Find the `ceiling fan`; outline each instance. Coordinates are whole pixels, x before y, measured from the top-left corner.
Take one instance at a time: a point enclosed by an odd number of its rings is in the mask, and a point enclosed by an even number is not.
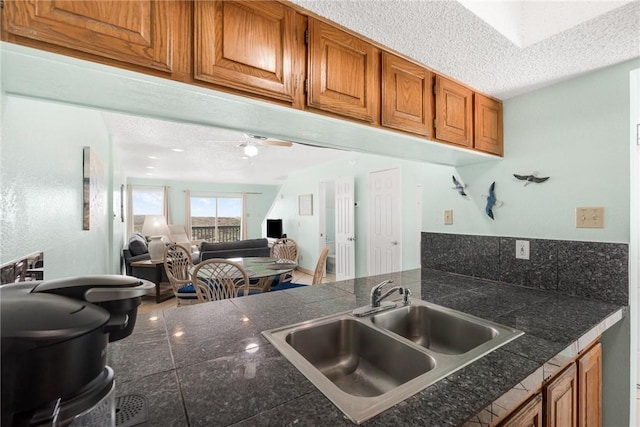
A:
[[[244,134],[245,140],[241,142],[238,146],[243,148],[244,154],[249,157],[255,157],[258,153],[258,145],[267,146],[290,147],[294,144],[289,141],[280,140],[257,135],[248,134]]]

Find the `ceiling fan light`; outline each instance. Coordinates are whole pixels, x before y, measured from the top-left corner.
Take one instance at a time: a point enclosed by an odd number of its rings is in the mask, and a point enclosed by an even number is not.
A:
[[[258,147],[253,144],[247,144],[244,148],[244,154],[249,157],[253,157],[257,155],[258,153]]]

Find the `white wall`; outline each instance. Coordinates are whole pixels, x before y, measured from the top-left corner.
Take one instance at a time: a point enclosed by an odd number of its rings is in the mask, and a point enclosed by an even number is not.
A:
[[[630,182],[628,136],[629,106],[629,70],[638,67],[639,60],[628,62],[504,101],[504,159],[498,162],[478,164],[458,168],[425,166],[423,170],[424,194],[424,229],[429,231],[471,234],[629,243],[629,200]],[[581,206],[601,206],[605,208],[605,229],[575,229],[575,208]],[[495,221],[484,214],[485,200],[481,196],[488,193],[489,184],[496,181],[495,196],[504,202],[502,207],[494,208]],[[529,174],[535,171],[550,178],[546,183],[525,185],[514,178],[512,174]],[[451,187],[451,174],[467,183],[467,198],[460,197]],[[441,212],[445,209],[454,209],[454,224],[450,226],[443,225]]]
[[[44,251],[45,278],[50,279],[73,275],[115,273],[119,271],[119,256],[115,261],[111,251],[112,221],[111,206],[112,200],[108,172],[110,168],[110,141],[99,112],[60,104],[7,96],[3,104],[2,125],[0,205],[2,209],[0,259],[6,262],[36,251]],[[104,167],[102,203],[88,232],[82,230],[83,146],[90,146]]]
[[[415,214],[416,188],[420,183],[418,179],[423,163],[365,154],[353,153],[350,158],[328,163],[303,171],[290,174],[287,181],[282,187],[268,216],[268,218],[283,218],[283,232],[298,242],[302,256],[299,264],[304,268],[313,270],[319,255],[319,236],[318,195],[320,182],[332,180],[340,176],[354,176],[355,186],[355,201],[359,204],[355,209],[356,241],[356,277],[367,276],[367,267],[368,199],[368,173],[397,167],[401,170],[402,192],[402,226],[403,250],[402,265],[403,269],[411,269],[420,267],[420,257],[418,251],[418,242],[420,237],[417,232],[417,222],[420,218]],[[298,216],[298,196],[302,194],[313,194],[314,211],[312,216]]]
[[[633,60],[508,100],[504,101],[504,120],[505,152],[503,161],[456,168],[424,165],[422,179],[425,187],[423,217],[425,230],[450,233],[507,236],[586,241],[630,243],[631,180],[632,176],[630,168],[629,125],[631,114],[629,72],[640,66],[640,60]],[[629,292],[631,315],[603,335],[603,426],[628,426],[635,416],[636,346],[635,341],[637,322],[633,321],[638,307],[635,276],[631,276]],[[601,206],[605,208],[605,227],[601,229],[575,229],[575,208],[581,206]],[[485,200],[480,196],[496,181],[496,197],[505,203],[502,207],[494,208],[495,220],[491,220],[484,212]],[[537,170],[541,176],[551,176],[548,182],[525,186],[511,174],[527,174]],[[463,198],[450,188],[452,173],[467,184],[468,197]],[[449,227],[442,224],[443,209],[454,209],[454,224]],[[637,271],[637,249],[631,246],[630,273]],[[633,217],[637,219],[637,200]]]

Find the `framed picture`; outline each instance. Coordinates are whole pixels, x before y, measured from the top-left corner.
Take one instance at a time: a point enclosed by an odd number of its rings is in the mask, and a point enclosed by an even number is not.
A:
[[[299,205],[299,215],[313,215],[313,194],[306,194],[304,195],[299,195],[298,199]]]
[[[105,176],[105,171],[103,166],[90,147],[86,146],[83,149],[83,202],[82,206],[83,230],[90,230],[92,225],[98,225],[106,214],[105,192],[106,192]]]
[[[121,183],[120,190],[120,212],[121,222],[123,223],[125,222],[124,205],[125,189],[125,185]]]

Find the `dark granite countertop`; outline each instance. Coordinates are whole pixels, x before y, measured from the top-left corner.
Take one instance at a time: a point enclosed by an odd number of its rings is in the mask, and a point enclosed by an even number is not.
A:
[[[621,312],[623,306],[426,269],[293,289],[154,312],[139,315],[132,336],[109,345],[107,364],[116,371],[116,395],[143,394],[150,404],[148,426],[255,426],[286,426],[290,425],[321,426],[354,425],[261,335],[261,331],[344,311],[368,304],[370,288],[384,279],[393,278],[396,285],[409,287],[415,297],[523,330],[524,335],[369,420],[363,425],[372,426],[406,425],[453,426],[462,425],[516,385],[612,315]]]

